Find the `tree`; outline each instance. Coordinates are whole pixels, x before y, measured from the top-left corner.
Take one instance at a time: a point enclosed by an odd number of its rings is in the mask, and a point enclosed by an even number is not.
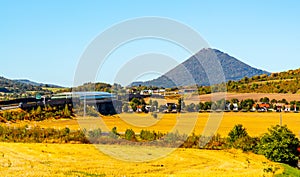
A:
[[[131,141],[136,141],[135,132],[131,129],[127,129],[125,132],[125,139]]]
[[[197,110],[195,111],[199,111],[204,110],[205,105],[203,104],[205,103],[200,102],[196,107]]]
[[[222,101],[218,107],[220,108],[218,109],[225,110],[226,105],[225,101]]]
[[[137,98],[133,98],[130,103],[131,107],[133,105],[139,106],[137,105],[141,105],[141,101]]]
[[[155,106],[156,109],[158,109],[158,101],[156,100],[154,100],[152,105]]]
[[[272,99],[271,102],[273,104],[277,103],[277,100],[276,99]]]
[[[136,112],[136,111],[138,107],[139,106],[146,105],[145,101],[143,100],[145,99],[140,98],[142,99],[134,98],[133,98],[130,103],[130,105],[134,112]]]
[[[259,103],[258,105],[257,103],[255,107],[255,108],[257,112],[260,108]]]
[[[211,109],[212,103],[213,102],[205,102],[204,104],[204,108],[202,109],[206,110]]]
[[[124,104],[123,105],[123,112],[128,112],[129,110],[128,104],[126,103]]]
[[[70,118],[71,116],[71,111],[69,109],[68,105],[66,104],[64,109],[63,112],[63,116],[66,118]]]
[[[146,107],[145,105],[142,105],[141,110],[142,112],[146,113],[147,112]]]
[[[173,110],[171,103],[168,107],[168,112],[172,112],[172,108]]]
[[[230,101],[233,103],[239,103],[239,100],[235,98],[234,98]]]
[[[160,105],[159,108],[159,112],[162,112],[166,110],[167,109],[166,105]]]
[[[131,107],[134,113],[135,112],[137,111],[137,106],[134,104],[132,104]]]
[[[212,103],[211,108],[211,109],[215,111],[216,109],[217,111],[217,104],[216,103]]]
[[[153,102],[150,98],[149,103],[149,105],[152,106]]]
[[[244,125],[239,124],[237,125],[235,125],[233,129],[229,132],[228,137],[229,135],[229,140],[232,144],[233,143],[237,140],[241,138],[247,137],[248,135],[247,131],[246,130],[243,126]]]
[[[261,98],[260,101],[261,102],[265,103],[269,103],[270,101],[271,100],[267,97],[263,97],[265,98]]]
[[[35,113],[38,118],[37,120],[40,121],[42,120],[42,110],[40,106],[38,106],[35,112]]]
[[[292,132],[292,131],[288,129],[286,125],[285,126],[281,126],[277,125],[272,127],[268,129],[269,132],[263,135],[258,146],[258,153],[263,155],[267,157],[268,159],[276,162],[285,163],[294,166],[296,166],[298,162],[298,157],[299,153],[298,153],[297,149],[299,145],[299,141],[296,137]]]
[[[195,112],[195,107],[197,106],[193,103],[189,104],[191,105],[187,105],[186,110],[189,112]]]
[[[295,107],[293,103],[290,107],[290,110],[293,111],[295,110]]]
[[[121,135],[117,132],[117,128],[115,127],[114,126],[109,134],[110,137],[116,139]]]
[[[177,107],[176,108],[177,112],[181,112],[182,106],[182,102],[183,102],[182,98],[179,98],[178,101]]]
[[[232,102],[230,105],[230,110],[232,111],[234,108],[234,106]]]

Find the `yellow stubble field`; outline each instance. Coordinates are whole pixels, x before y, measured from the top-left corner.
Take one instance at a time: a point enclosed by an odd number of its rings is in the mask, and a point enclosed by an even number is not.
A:
[[[44,177],[61,176],[79,177],[88,176],[104,177],[105,176],[128,177],[153,176],[157,177],[164,176],[202,177],[223,176],[248,177],[271,176],[273,174],[264,172],[265,168],[278,168],[277,173],[282,173],[283,169],[280,165],[266,160],[263,156],[259,156],[254,154],[246,154],[236,150],[219,151],[215,151],[192,149],[174,149],[175,151],[165,157],[146,162],[139,162],[121,161],[104,154],[93,145],[71,144],[41,144],[9,143],[0,143],[0,176]],[[108,145],[101,145],[101,149],[113,149],[116,151],[121,151],[125,149],[130,149],[134,155],[138,155],[151,156],[151,153],[143,154],[138,153],[139,147]],[[153,152],[161,150],[153,148]]]
[[[245,177],[256,176],[272,176],[272,174],[264,173],[265,168],[279,166],[278,174],[283,171],[280,165],[270,162],[263,157],[258,155],[243,153],[236,150],[214,151],[194,149],[172,149],[168,155],[148,162],[133,162],[129,160],[137,155],[139,159],[149,159],[157,153],[164,152],[165,148],[149,148],[150,152],[143,154],[140,147],[109,145],[56,144],[38,144],[16,143],[0,143],[0,176],[158,176],[241,176]],[[78,129],[82,128],[91,129],[100,128],[104,131],[110,131],[113,127],[117,127],[119,132],[124,132],[127,128],[131,128],[137,133],[142,129],[153,130],[163,132],[171,132],[175,127],[181,132],[191,132],[193,127],[195,134],[201,134],[208,120],[212,120],[213,123],[220,121],[220,125],[217,129],[217,133],[225,137],[235,124],[243,124],[251,136],[259,136],[266,132],[269,127],[280,123],[280,113],[236,113],[232,112],[230,113],[217,113],[211,114],[207,113],[159,114],[156,120],[149,114],[123,114],[112,116],[105,116],[97,118],[85,117],[87,118],[80,117],[75,119],[53,120],[48,120],[40,122],[22,122],[7,124],[5,126],[20,126],[25,125],[58,128],[68,127],[72,129]],[[282,113],[282,123],[287,125],[298,137],[300,126],[300,114],[290,113]],[[108,155],[104,154],[105,150],[109,152],[131,152],[132,154],[127,157],[129,161],[118,160]]]
[[[300,128],[300,114],[294,113],[256,113],[230,112],[228,113],[194,113],[172,114],[158,114],[158,118],[156,120],[149,114],[124,113],[119,115],[111,116],[103,116],[99,118],[94,118],[88,117],[86,118],[80,117],[76,119],[54,120],[48,120],[40,122],[23,122],[10,124],[10,126],[18,126],[27,124],[31,126],[36,126],[56,128],[61,128],[68,127],[72,129],[77,129],[84,128],[88,130],[90,129],[101,128],[103,132],[110,131],[113,127],[117,127],[118,132],[125,132],[126,129],[131,128],[137,133],[142,129],[159,131],[164,133],[174,131],[176,128],[179,132],[188,133],[193,131],[197,134],[202,134],[203,131],[207,124],[208,120],[210,120],[210,126],[217,127],[217,132],[222,136],[227,136],[230,130],[237,124],[241,124],[245,127],[250,136],[259,136],[267,132],[268,128],[275,125],[280,124],[280,117],[282,117],[282,125],[287,125],[299,138]],[[220,121],[220,125],[218,126],[219,121]]]

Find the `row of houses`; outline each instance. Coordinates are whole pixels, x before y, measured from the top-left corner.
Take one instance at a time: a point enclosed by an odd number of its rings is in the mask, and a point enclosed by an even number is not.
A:
[[[293,109],[292,106],[294,105],[290,105],[282,103],[277,103],[273,105],[272,105],[269,103],[265,103],[261,102],[263,103],[255,103],[250,110],[251,111],[265,112],[269,111],[280,112],[289,112],[293,111],[297,112],[298,111],[296,106],[295,105]],[[237,103],[233,103],[233,111],[239,111],[239,105]],[[228,103],[225,109],[227,110],[231,110],[231,103]]]
[[[133,88],[128,90],[127,89],[127,93],[132,94],[149,95],[164,95],[166,91],[165,89],[160,89],[154,90],[148,89],[150,90],[143,90],[139,91]]]
[[[129,93],[133,93],[143,95],[160,95],[164,96],[171,95],[184,94],[193,93],[197,92],[197,89],[183,89],[176,91],[168,91],[168,92],[164,89],[150,90],[152,89],[146,90],[137,91],[136,89],[132,89],[127,91]]]

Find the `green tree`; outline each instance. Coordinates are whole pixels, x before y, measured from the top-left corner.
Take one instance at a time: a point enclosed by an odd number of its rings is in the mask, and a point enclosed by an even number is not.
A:
[[[71,111],[69,109],[68,105],[66,104],[64,109],[63,112],[63,116],[66,118],[70,118],[71,116]]]
[[[38,119],[36,120],[41,121],[42,119],[42,110],[40,106],[38,106],[35,112],[36,115]]]
[[[215,111],[216,109],[217,111],[217,107],[218,108],[216,103],[212,103],[211,108],[211,109]]]
[[[234,106],[232,102],[230,105],[230,110],[232,111],[234,108]]]
[[[261,98],[260,101],[265,103],[269,103],[270,101],[271,100],[267,97],[263,97],[265,98]]]
[[[243,126],[244,125],[239,124],[237,125],[235,125],[233,129],[229,132],[228,137],[229,135],[229,140],[232,144],[233,143],[237,140],[241,138],[249,136],[248,135],[248,134],[246,130]]]
[[[146,111],[146,106],[144,105],[142,105],[141,110],[142,112],[146,112],[147,110]]]
[[[156,100],[154,100],[152,105],[155,106],[156,109],[158,109],[158,101]]]
[[[172,112],[172,106],[171,103],[168,107],[168,112]]]
[[[183,102],[182,98],[179,98],[178,101],[177,107],[176,108],[177,112],[181,112],[182,108],[182,102]]]
[[[150,98],[149,103],[149,105],[152,106],[153,102]]]
[[[234,98],[230,101],[233,103],[239,103],[239,100],[235,98]]]
[[[114,126],[109,134],[110,137],[116,139],[121,135],[117,132],[117,128],[115,127]]]
[[[299,145],[299,141],[296,137],[292,132],[292,131],[287,128],[287,126],[281,126],[277,125],[272,127],[268,129],[269,132],[263,135],[258,146],[258,153],[263,155],[267,157],[269,159],[276,162],[285,163],[294,166],[296,166],[298,162],[298,157],[299,153],[298,153],[297,149]]]
[[[125,132],[125,139],[131,141],[136,141],[135,132],[131,129],[127,129]]]
[[[260,108],[259,104],[256,104],[255,109],[257,110],[261,109]]]
[[[128,104],[126,103],[124,104],[123,105],[123,112],[128,112],[129,110]]]

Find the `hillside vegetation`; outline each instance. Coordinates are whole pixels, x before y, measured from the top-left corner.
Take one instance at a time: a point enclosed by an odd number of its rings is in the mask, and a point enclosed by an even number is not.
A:
[[[231,80],[226,83],[226,87],[228,92],[239,93],[288,93],[293,94],[300,93],[300,85],[299,81],[300,75],[300,69],[295,69],[297,70],[293,70],[277,73],[273,73],[269,75],[265,74],[261,75],[257,75],[252,77],[245,77],[238,81],[235,81]],[[220,90],[220,88],[224,88],[219,84],[211,87],[209,86],[200,86],[198,89],[198,93],[202,95],[204,94],[208,94],[212,92],[221,92],[226,90]]]
[[[18,98],[34,97],[37,93],[42,94],[49,94],[53,93],[53,89],[58,90],[62,89],[61,87],[49,84],[45,84],[37,83],[27,80],[13,80],[5,78],[0,76],[0,100],[6,100]]]

